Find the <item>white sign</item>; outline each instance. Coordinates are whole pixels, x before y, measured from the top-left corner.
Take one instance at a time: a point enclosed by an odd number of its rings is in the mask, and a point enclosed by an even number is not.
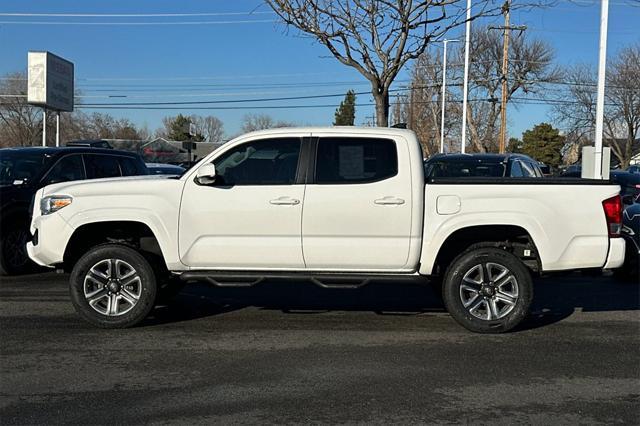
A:
[[[610,180],[610,167],[611,147],[603,147],[601,156],[602,162],[601,171],[603,177],[595,176],[595,165],[596,163],[595,146],[584,146],[582,150],[581,173],[581,178],[599,179]]]
[[[49,52],[36,52],[30,51],[28,54],[28,93],[27,95],[28,103],[57,111],[73,111],[74,105],[74,64]]]

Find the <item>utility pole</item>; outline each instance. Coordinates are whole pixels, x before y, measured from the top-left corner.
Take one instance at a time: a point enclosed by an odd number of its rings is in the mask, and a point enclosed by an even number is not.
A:
[[[467,0],[466,20],[465,31],[465,44],[464,67],[463,95],[462,118],[461,147],[461,153],[465,153],[466,143],[466,129],[467,113],[468,91],[469,56],[471,31],[471,0]]]
[[[502,12],[504,16],[504,26],[500,27],[489,27],[489,29],[499,29],[503,30],[503,48],[501,88],[501,123],[499,139],[499,153],[504,153],[506,148],[506,130],[507,114],[508,74],[508,61],[510,34],[511,30],[522,30],[526,29],[526,26],[510,26],[510,12],[511,0],[506,0],[502,7]]]
[[[443,42],[443,68],[442,72],[443,76],[442,83],[442,95],[441,112],[440,149],[440,153],[444,153],[444,136],[445,118],[446,96],[446,81],[447,59],[447,43],[452,42],[458,42],[454,39],[452,40],[445,39]]]

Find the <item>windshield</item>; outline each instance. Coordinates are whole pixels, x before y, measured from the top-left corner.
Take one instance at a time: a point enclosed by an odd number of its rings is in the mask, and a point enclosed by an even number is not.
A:
[[[501,162],[463,160],[461,161],[439,161],[427,162],[425,171],[427,178],[442,177],[505,177],[506,165]]]
[[[29,182],[38,176],[44,165],[48,160],[48,156],[43,153],[37,153],[11,152],[0,150],[0,185],[18,185]]]

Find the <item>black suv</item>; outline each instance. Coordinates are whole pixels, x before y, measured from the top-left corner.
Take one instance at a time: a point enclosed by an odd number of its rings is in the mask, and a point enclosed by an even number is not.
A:
[[[427,179],[442,177],[498,177],[543,178],[543,173],[540,168],[539,163],[526,155],[518,154],[501,154],[479,153],[477,154],[437,154],[428,159],[425,163],[425,175]]]
[[[11,148],[0,149],[0,275],[8,275],[22,273],[32,270],[34,265],[28,258],[25,245],[29,238],[29,228],[31,216],[30,207],[34,195],[37,190],[49,184],[78,180],[148,174],[147,168],[139,155],[133,153],[108,149],[64,147],[60,148],[37,147]]]

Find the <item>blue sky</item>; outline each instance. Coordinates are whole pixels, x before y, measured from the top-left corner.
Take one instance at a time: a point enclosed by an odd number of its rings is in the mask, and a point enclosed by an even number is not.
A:
[[[353,69],[343,66],[330,56],[324,47],[273,22],[190,25],[33,25],[0,23],[0,74],[26,69],[27,50],[48,50],[74,62],[78,88],[87,96],[82,102],[144,102],[245,99],[344,93],[348,88],[366,92],[369,87],[365,79]],[[547,40],[555,49],[559,64],[597,63],[600,4],[598,0],[566,0],[549,9],[532,11],[515,11],[511,23],[528,25],[528,35]],[[260,0],[223,1],[219,0],[112,0],[108,2],[73,0],[0,0],[0,13],[81,13],[94,14],[176,13],[269,12]],[[238,134],[243,116],[248,113],[266,113],[279,120],[305,125],[330,125],[339,98],[265,102],[257,105],[296,106],[282,109],[191,110],[105,110],[116,117],[126,117],[153,130],[159,126],[163,116],[183,113],[212,114],[222,119],[228,136]],[[632,6],[628,0],[610,0],[609,33],[609,56],[614,55],[621,47],[640,42],[640,5]],[[264,13],[251,16],[245,15],[158,18],[22,17],[0,16],[0,21],[27,22],[58,21],[70,22],[213,21],[272,21],[274,16]],[[547,107],[538,105],[528,105],[510,109],[509,134],[518,137],[522,131],[541,121],[549,120]],[[373,113],[373,107],[360,107],[357,112],[357,123],[364,123]],[[358,103],[369,103],[373,99],[367,94],[358,96]],[[462,37],[463,27],[452,32],[449,38]],[[304,105],[330,105],[318,108],[300,108]]]

